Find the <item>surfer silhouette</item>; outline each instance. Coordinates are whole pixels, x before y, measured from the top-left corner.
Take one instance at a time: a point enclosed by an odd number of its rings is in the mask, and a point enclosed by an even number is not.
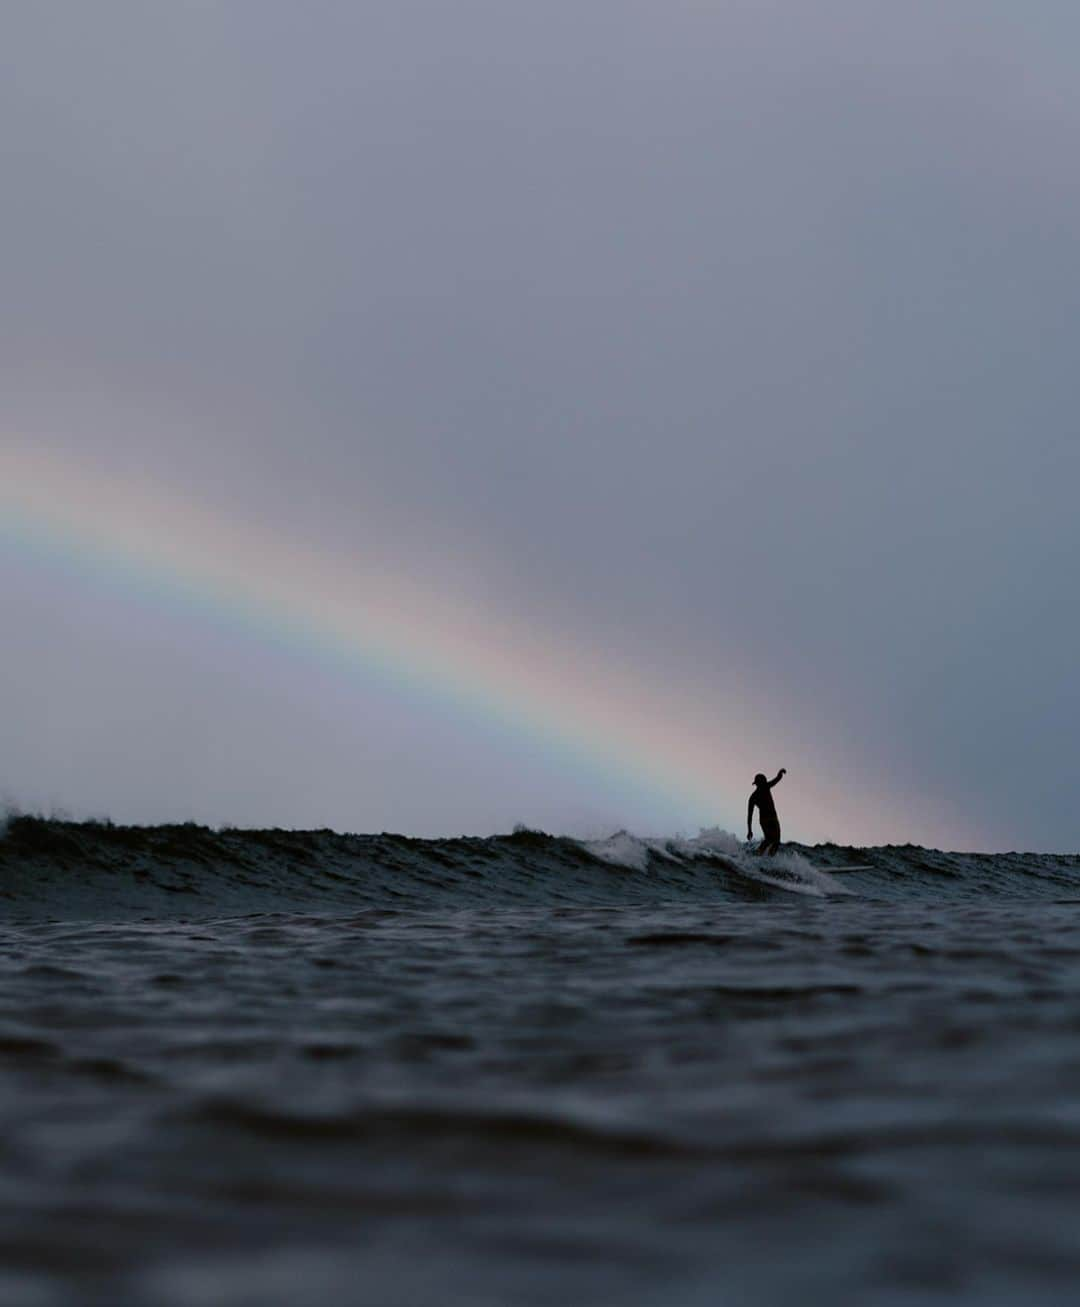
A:
[[[781,829],[771,791],[786,773],[786,768],[781,768],[773,780],[767,780],[764,774],[758,773],[754,778],[754,790],[749,798],[747,815],[748,841],[753,839],[753,813],[756,805],[758,811],[763,838],[756,851],[757,854],[775,854],[779,848],[781,836]]]

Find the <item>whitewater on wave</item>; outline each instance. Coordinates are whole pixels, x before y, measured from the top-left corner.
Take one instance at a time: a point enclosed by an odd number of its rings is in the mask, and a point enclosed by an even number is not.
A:
[[[765,859],[757,857],[731,833],[719,828],[703,829],[697,837],[638,838],[623,830],[603,840],[583,841],[583,847],[602,860],[647,874],[652,860],[669,860],[678,865],[714,864],[718,870],[739,876],[760,885],[815,897],[852,893],[851,889],[812,863],[806,855],[794,848],[783,849],[776,856]]]

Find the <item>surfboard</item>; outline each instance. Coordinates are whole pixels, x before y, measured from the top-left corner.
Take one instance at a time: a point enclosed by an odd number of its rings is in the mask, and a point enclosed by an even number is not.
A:
[[[815,870],[821,871],[830,874],[872,871],[878,869],[870,865],[851,865],[849,866],[823,866],[815,867]]]

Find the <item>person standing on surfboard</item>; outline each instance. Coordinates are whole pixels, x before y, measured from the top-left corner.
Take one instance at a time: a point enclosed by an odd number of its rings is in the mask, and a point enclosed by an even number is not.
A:
[[[782,767],[772,781],[767,780],[764,774],[758,773],[754,778],[754,790],[749,798],[748,809],[748,841],[753,839],[752,825],[754,808],[757,807],[763,839],[756,851],[757,854],[775,854],[779,848],[781,836],[781,829],[771,791],[786,773],[786,769]]]

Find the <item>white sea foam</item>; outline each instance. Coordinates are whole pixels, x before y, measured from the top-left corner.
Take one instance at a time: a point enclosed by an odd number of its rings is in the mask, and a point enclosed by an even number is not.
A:
[[[818,897],[836,894],[850,894],[850,890],[824,871],[814,866],[796,850],[783,850],[768,860],[755,857],[750,847],[729,831],[714,827],[701,830],[696,837],[675,836],[666,839],[637,837],[626,831],[620,831],[604,839],[581,841],[583,847],[603,861],[638,872],[647,872],[651,857],[679,863],[723,860],[745,878],[792,892]]]
[[[603,861],[635,871],[644,871],[648,868],[649,852],[649,842],[634,836],[625,831],[620,831],[604,839],[588,840],[580,842],[592,855]]]

